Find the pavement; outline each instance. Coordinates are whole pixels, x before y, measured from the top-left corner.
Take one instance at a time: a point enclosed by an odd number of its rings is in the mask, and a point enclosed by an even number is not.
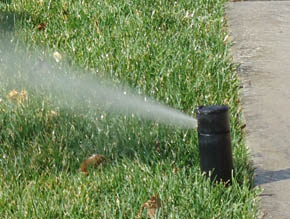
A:
[[[239,2],[230,2],[227,6],[227,19],[231,36],[230,38],[233,42],[232,51],[233,57],[235,62],[241,64],[238,71],[243,87],[242,91],[243,109],[244,116],[247,125],[246,130],[246,140],[255,168],[255,185],[262,187],[264,191],[261,195],[261,218],[268,219],[272,218],[277,219],[290,219],[290,1],[243,1]]]

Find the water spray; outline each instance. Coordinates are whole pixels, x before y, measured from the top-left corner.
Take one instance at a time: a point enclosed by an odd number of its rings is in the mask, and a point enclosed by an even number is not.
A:
[[[8,51],[0,51],[0,62],[1,66],[11,66],[7,69],[7,73],[0,72],[1,78],[12,78],[15,84],[19,81],[18,85],[38,90],[43,90],[51,96],[55,96],[55,101],[62,107],[76,107],[88,106],[93,110],[99,109],[100,105],[106,110],[121,114],[130,115],[135,114],[144,119],[152,120],[169,125],[175,126],[188,129],[198,129],[198,136],[200,156],[200,162],[201,170],[207,174],[210,178],[218,181],[231,182],[233,164],[229,122],[228,107],[224,106],[201,106],[196,109],[197,120],[177,110],[143,96],[138,95],[133,91],[127,87],[108,86],[96,78],[77,73],[74,69],[68,66],[61,68],[52,64],[44,59],[40,61],[38,55],[30,54],[29,56],[24,53],[17,53],[8,49]],[[24,78],[20,77],[18,72],[24,72]],[[83,75],[82,77],[76,77],[72,75]],[[62,72],[68,72],[71,74],[65,74]]]
[[[231,185],[232,181],[233,161],[232,154],[232,150],[230,134],[229,115],[227,106],[222,105],[220,106],[214,105],[212,106],[201,106],[196,108],[196,112],[198,125],[198,137],[200,156],[200,161],[201,171],[206,173],[206,176],[212,180],[217,182],[222,181]]]

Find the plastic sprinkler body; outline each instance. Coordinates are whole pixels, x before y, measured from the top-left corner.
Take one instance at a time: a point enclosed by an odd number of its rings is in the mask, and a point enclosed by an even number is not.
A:
[[[200,157],[200,161],[201,171],[206,173],[206,176],[212,180],[218,182],[223,181],[224,183],[231,184],[232,182],[232,175],[233,165],[232,150],[230,133],[229,116],[228,107],[223,105],[220,106],[216,105],[211,106],[201,106],[196,108],[196,112],[198,124],[198,137]]]

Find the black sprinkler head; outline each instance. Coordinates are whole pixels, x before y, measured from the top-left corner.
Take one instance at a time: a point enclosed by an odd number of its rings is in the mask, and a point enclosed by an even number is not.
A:
[[[232,180],[233,163],[231,142],[230,133],[229,116],[228,107],[224,105],[214,105],[210,106],[198,106],[195,110],[197,116],[198,128],[198,137],[200,157],[200,161],[201,171],[206,173],[207,177],[210,177],[211,180],[218,182],[222,181],[228,184],[231,184]]]

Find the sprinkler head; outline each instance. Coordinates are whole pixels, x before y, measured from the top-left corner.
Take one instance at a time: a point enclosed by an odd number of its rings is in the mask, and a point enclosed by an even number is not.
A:
[[[212,180],[217,182],[222,181],[226,183],[231,183],[233,166],[232,149],[231,143],[230,132],[229,118],[228,107],[224,105],[213,105],[211,106],[198,106],[195,110],[197,116],[198,126],[198,135],[200,158],[200,164],[202,172],[205,172],[207,176]]]

